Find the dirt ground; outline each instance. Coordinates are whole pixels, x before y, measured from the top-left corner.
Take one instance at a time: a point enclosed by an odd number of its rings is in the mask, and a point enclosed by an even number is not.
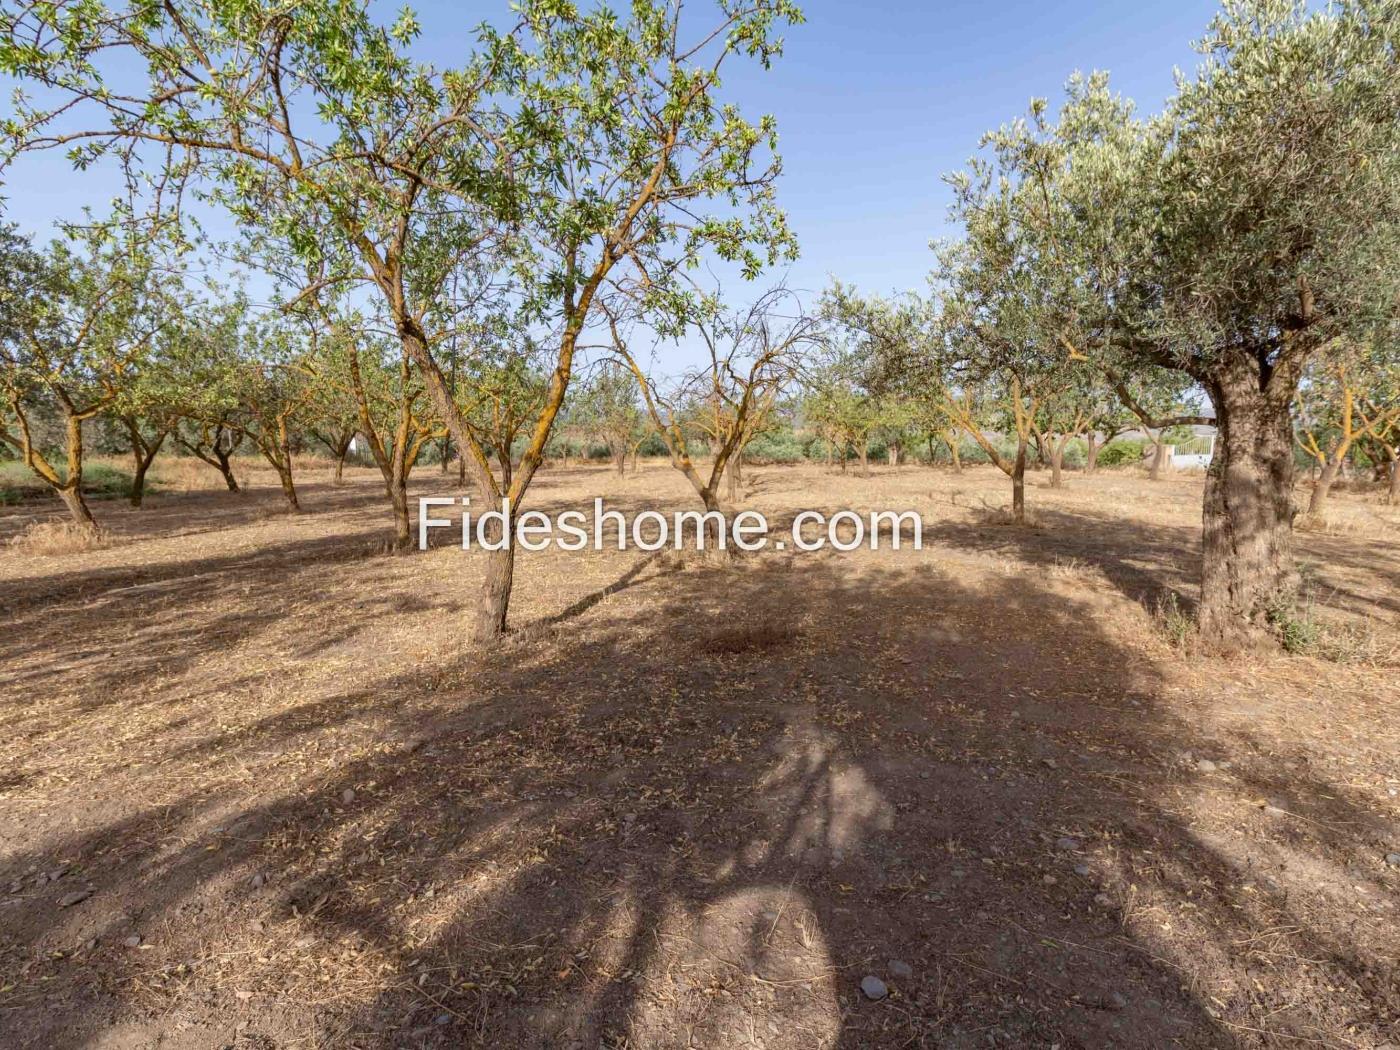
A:
[[[431,552],[385,556],[386,502],[370,471],[336,488],[323,467],[303,476],[305,514],[286,516],[265,472],[247,493],[165,490],[139,512],[106,501],[95,508],[113,535],[107,547],[60,558],[0,548],[0,1040],[5,1048],[520,1048],[1207,1047],[1400,1045],[1400,515],[1356,493],[1339,496],[1333,528],[1298,536],[1309,589],[1344,658],[1202,659],[1173,646],[1165,609],[1190,609],[1198,547],[1200,478],[1073,477],[1058,491],[1036,473],[1028,496],[1038,527],[996,525],[1009,486],[997,472],[881,468],[869,479],[809,467],[752,468],[742,503],[781,519],[800,508],[912,508],[924,514],[924,550],[760,554],[726,567],[630,552],[520,554],[510,644],[484,655],[461,642],[482,564],[440,532]],[[659,461],[623,478],[601,467],[553,468],[537,480],[531,505],[549,512],[588,504],[597,493],[622,510],[692,506],[682,478]],[[51,508],[0,508],[0,542]],[[414,495],[453,493],[431,467],[415,476]],[[868,975],[887,985],[879,1002],[859,990]]]

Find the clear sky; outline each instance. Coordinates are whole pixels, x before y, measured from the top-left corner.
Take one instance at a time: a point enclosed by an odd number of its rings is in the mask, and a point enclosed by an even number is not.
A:
[[[1172,67],[1191,68],[1197,59],[1189,44],[1201,35],[1217,5],[1213,0],[881,0],[808,0],[807,24],[788,31],[786,55],[768,72],[740,62],[727,77],[727,93],[752,116],[771,111],[778,119],[785,170],[778,192],[801,243],[802,257],[789,274],[791,287],[819,291],[832,274],[874,293],[922,287],[931,263],[928,240],[944,234],[948,195],[939,175],[963,165],[983,132],[1022,114],[1032,95],[1056,96],[1073,70],[1108,69],[1117,89],[1136,100],[1143,111],[1155,111],[1172,89]],[[116,189],[104,173],[71,173],[60,154],[25,158],[2,190],[9,218],[45,235],[57,217],[76,216],[82,203],[101,203]],[[435,1],[414,4],[425,27],[416,49],[425,59],[453,65],[473,40],[472,27],[484,19],[506,21],[507,0]],[[690,0],[696,26],[707,14],[702,0]],[[386,0],[386,18],[400,7],[400,0]]]

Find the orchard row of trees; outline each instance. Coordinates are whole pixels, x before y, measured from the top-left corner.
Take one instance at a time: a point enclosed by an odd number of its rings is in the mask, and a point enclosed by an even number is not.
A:
[[[1157,115],[1143,120],[1100,74],[1072,78],[1058,114],[1036,99],[1026,116],[985,136],[981,153],[950,181],[961,238],[939,246],[929,296],[892,301],[842,293],[839,313],[886,384],[938,404],[975,434],[976,406],[989,398],[1019,443],[1015,458],[996,457],[1020,493],[1027,443],[1037,431],[1061,438],[1079,426],[1096,389],[1113,391],[1145,427],[1212,422],[1219,436],[1205,486],[1199,628],[1208,643],[1231,648],[1268,634],[1293,603],[1297,578],[1292,551],[1295,429],[1325,468],[1314,496],[1319,505],[1350,446],[1362,440],[1378,455],[1395,456],[1395,365],[1400,329],[1400,4],[1393,0],[1344,0],[1318,8],[1290,0],[1230,0],[1197,45],[1203,61]],[[1183,391],[1202,390],[1210,412],[1177,412]]]
[[[430,67],[411,57],[419,27],[411,10],[384,24],[365,3],[317,0],[281,5],[192,0],[126,6],[85,3],[0,6],[0,69],[25,86],[3,124],[3,168],[55,149],[80,168],[119,169],[129,201],[109,219],[84,222],[47,250],[6,229],[0,328],[5,405],[0,437],[87,522],[81,487],[84,421],[102,417],[126,429],[137,478],[169,442],[225,471],[236,446],[257,448],[297,506],[291,454],[298,434],[312,433],[339,458],[357,433],[382,474],[398,546],[409,543],[408,475],[427,448],[454,453],[482,501],[519,515],[536,472],[569,432],[586,428],[621,462],[650,436],[720,522],[740,480],[745,448],[792,411],[838,455],[937,436],[953,455],[968,441],[1009,477],[1018,518],[1033,448],[1059,482],[1068,448],[1084,440],[1090,470],[1101,445],[1125,430],[1215,424],[1220,436],[1206,486],[1200,627],[1208,642],[1231,646],[1266,634],[1293,594],[1293,482],[1298,449],[1318,462],[1315,510],[1348,458],[1395,464],[1400,443],[1396,372],[1400,231],[1400,0],[1343,0],[1317,12],[1289,0],[1230,0],[1201,43],[1203,62],[1158,115],[1144,120],[1097,75],[1072,78],[1059,114],[1037,100],[1026,116],[988,135],[968,169],[949,177],[959,238],[935,245],[935,267],[925,293],[876,298],[837,283],[810,313],[781,285],[742,307],[693,283],[696,267],[716,259],[751,281],[797,252],[774,189],[780,168],[773,120],[747,117],[723,98],[721,72],[737,60],[769,65],[801,13],[787,0],[717,0],[707,21],[674,1],[636,0],[625,14],[553,0],[523,0],[453,69]],[[231,218],[239,233],[224,258],[269,290],[263,303],[191,279],[193,218],[212,208]],[[489,642],[507,627],[514,545],[493,552],[470,633]],[[675,368],[676,345],[698,348],[699,365]]]

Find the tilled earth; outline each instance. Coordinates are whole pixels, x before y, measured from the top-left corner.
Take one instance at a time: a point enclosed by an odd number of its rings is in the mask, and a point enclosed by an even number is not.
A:
[[[1400,549],[1396,512],[1358,495],[1339,496],[1335,529],[1299,537],[1303,565],[1339,658],[1204,659],[1173,647],[1166,609],[1189,610],[1198,540],[1200,479],[1108,474],[1030,490],[1037,527],[994,524],[1007,493],[1000,474],[883,468],[870,478],[775,466],[751,470],[742,504],[781,520],[801,507],[916,509],[924,515],[924,550],[754,554],[728,565],[633,551],[521,554],[509,643],[487,654],[462,642],[482,565],[438,532],[430,552],[385,556],[383,491],[366,471],[341,488],[308,474],[302,516],[284,516],[265,475],[250,493],[167,492],[141,512],[99,503],[113,539],[104,549],[62,557],[0,551],[0,1045],[9,1048],[620,1048],[1381,1046],[1400,1042],[1400,678]],[[691,506],[683,480],[660,462],[623,477],[599,468],[552,469],[532,489],[538,509],[586,508],[597,493],[621,510]],[[33,504],[3,511],[1,537],[49,509]],[[415,495],[453,493],[431,468],[415,479]]]

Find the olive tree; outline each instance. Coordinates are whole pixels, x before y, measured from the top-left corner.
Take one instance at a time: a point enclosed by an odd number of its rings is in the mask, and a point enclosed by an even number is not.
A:
[[[1071,80],[1066,104],[1054,122],[1040,100],[1024,120],[991,134],[993,192],[1012,201],[1012,217],[1042,260],[1041,278],[1064,318],[1056,339],[1066,356],[1087,359],[1121,385],[1148,367],[1180,371],[1206,391],[1214,413],[1152,420],[1152,427],[1212,422],[1220,432],[1205,487],[1199,628],[1206,644],[1226,649],[1250,643],[1287,612],[1296,584],[1292,547],[1294,461],[1291,405],[1309,362],[1340,339],[1357,337],[1388,322],[1400,293],[1400,192],[1400,59],[1400,8],[1391,0],[1344,0],[1316,10],[1290,0],[1239,0],[1220,12],[1197,47],[1204,57],[1194,76],[1183,76],[1161,116],[1141,122],[1100,76]]]

